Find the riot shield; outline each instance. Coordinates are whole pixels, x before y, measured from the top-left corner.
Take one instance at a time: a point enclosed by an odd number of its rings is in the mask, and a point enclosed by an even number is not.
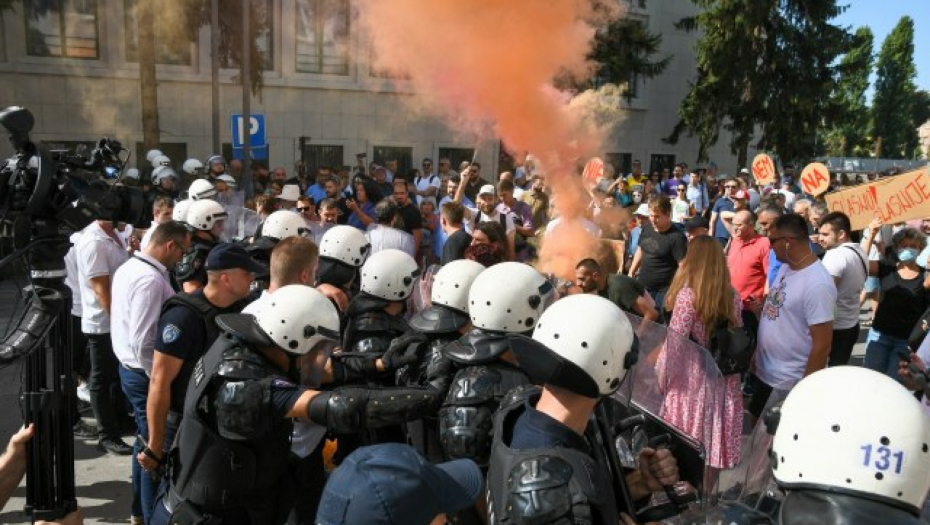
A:
[[[226,234],[228,239],[235,240],[241,240],[246,239],[254,235],[261,221],[257,213],[253,209],[241,208],[235,208],[231,211],[227,210],[229,217],[226,224]]]
[[[435,264],[427,267],[423,272],[415,285],[413,292],[408,303],[407,316],[408,321],[417,313],[426,309],[431,305],[431,290],[435,274],[441,269],[441,265]]]
[[[665,496],[653,497],[655,507],[666,507],[659,515],[650,514],[647,520],[669,519],[670,506],[677,515],[689,508],[702,508],[715,499],[719,488],[716,482],[719,472],[737,466],[739,462],[743,411],[739,376],[723,376],[708,351],[684,335],[631,314],[627,315],[639,339],[639,361],[629,372],[620,388],[611,398],[612,420],[617,451],[625,468],[636,468],[639,451],[646,447],[668,447],[677,458],[682,484],[667,488]]]

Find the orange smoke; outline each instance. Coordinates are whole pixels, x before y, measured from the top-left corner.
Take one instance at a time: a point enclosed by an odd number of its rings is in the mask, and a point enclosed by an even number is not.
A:
[[[487,132],[489,123],[510,151],[531,151],[543,160],[547,180],[557,196],[564,215],[576,215],[570,210],[583,210],[588,201],[574,170],[576,158],[585,159],[597,153],[603,141],[603,127],[586,122],[582,111],[571,104],[572,94],[560,91],[552,85],[555,78],[583,78],[591,68],[587,58],[595,31],[591,24],[596,18],[616,15],[615,11],[584,0],[371,0],[360,5],[359,19],[376,49],[377,68],[406,74],[412,86],[427,102],[429,111],[480,137]],[[576,243],[573,237],[560,242],[559,257],[571,259],[590,248],[593,240]],[[572,268],[579,258],[569,262]]]

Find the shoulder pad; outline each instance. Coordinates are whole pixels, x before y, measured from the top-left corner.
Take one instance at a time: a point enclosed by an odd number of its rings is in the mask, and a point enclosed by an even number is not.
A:
[[[510,345],[506,334],[491,333],[477,328],[472,330],[457,340],[447,345],[443,349],[444,355],[454,361],[469,364],[478,364],[492,361],[509,349]]]
[[[539,455],[521,460],[511,470],[508,485],[508,506],[513,523],[524,524],[551,523],[570,516],[573,499],[569,484],[573,476],[573,470],[570,464],[559,456]]]
[[[247,252],[251,258],[267,264],[270,260],[270,255],[277,243],[274,239],[266,237],[262,237],[245,247]]]
[[[501,399],[499,411],[506,410],[514,406],[523,405],[527,400],[537,396],[541,393],[542,389],[540,386],[529,384],[523,384],[515,387],[508,391],[505,396]]]
[[[240,345],[236,345],[224,351],[221,364],[217,373],[221,377],[232,380],[261,380],[269,375],[264,362],[258,355]]]
[[[455,375],[446,398],[446,405],[462,406],[482,404],[488,401],[502,399],[506,393],[520,385],[528,383],[526,376],[517,369],[502,368],[493,366],[478,365],[464,368],[458,371]]]
[[[452,333],[456,332],[470,321],[469,316],[439,305],[434,305],[419,312],[409,320],[409,324],[416,330],[422,333],[429,334],[435,334]]]
[[[355,330],[359,332],[391,332],[404,333],[410,330],[409,326],[401,317],[390,315],[382,311],[371,311],[356,316],[355,321]]]
[[[357,316],[369,312],[383,312],[384,307],[391,303],[389,301],[362,293],[360,293],[351,299],[347,311],[347,315],[352,316]]]

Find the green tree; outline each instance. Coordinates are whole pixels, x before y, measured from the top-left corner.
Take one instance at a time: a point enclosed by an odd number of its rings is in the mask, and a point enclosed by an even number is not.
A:
[[[873,33],[868,27],[860,27],[854,34],[851,47],[841,60],[838,69],[838,81],[830,99],[832,109],[829,120],[825,122],[824,150],[827,154],[835,156],[850,156],[857,146],[865,146],[869,125],[869,109],[867,103],[866,94],[873,65]]]
[[[636,84],[641,80],[650,79],[663,73],[672,59],[671,54],[657,59],[663,38],[660,34],[650,32],[641,21],[629,18],[622,18],[612,22],[596,34],[593,46],[589,58],[598,64],[594,77],[594,84],[612,83],[625,86],[623,95],[629,100],[636,96]]]
[[[903,16],[884,41],[877,62],[875,92],[872,109],[872,135],[881,139],[881,156],[895,158],[910,157],[917,142],[912,110],[914,106],[916,87],[914,81],[916,74],[916,67],[914,63],[914,21],[908,16]]]
[[[828,109],[828,99],[835,83],[836,59],[848,48],[849,34],[830,22],[845,9],[836,4],[836,0],[760,2],[756,0],[691,0],[701,10],[696,16],[679,21],[678,28],[686,30],[700,30],[701,36],[696,44],[697,77],[679,108],[680,120],[666,140],[675,144],[683,132],[699,139],[699,158],[707,159],[707,149],[718,142],[722,129],[731,134],[730,148],[742,166],[747,165],[749,144],[755,139],[756,148],[773,151],[786,161],[806,160],[817,150],[817,132]]]

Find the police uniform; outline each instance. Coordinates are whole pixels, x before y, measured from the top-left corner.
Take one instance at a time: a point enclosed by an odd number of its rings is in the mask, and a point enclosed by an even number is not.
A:
[[[221,332],[215,322],[215,317],[220,314],[239,312],[245,306],[245,302],[238,302],[226,308],[218,308],[207,300],[202,289],[190,293],[180,293],[173,296],[163,305],[156,335],[155,350],[183,361],[180,371],[171,385],[171,402],[168,421],[169,429],[176,429],[182,413],[184,398],[193,369],[197,361],[217,338]]]

